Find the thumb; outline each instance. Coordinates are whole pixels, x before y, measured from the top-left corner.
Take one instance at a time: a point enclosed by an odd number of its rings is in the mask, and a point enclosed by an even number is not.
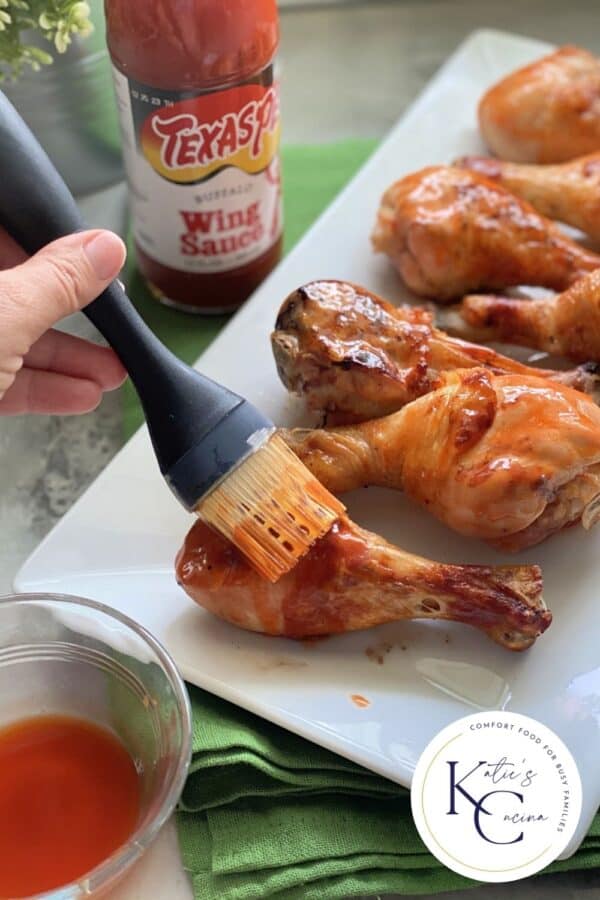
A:
[[[10,321],[16,326],[15,330],[27,344],[26,350],[57,321],[82,308],[96,298],[118,274],[126,257],[125,245],[118,236],[108,231],[93,230],[69,235],[50,244],[24,263],[0,273],[0,311],[8,312]]]

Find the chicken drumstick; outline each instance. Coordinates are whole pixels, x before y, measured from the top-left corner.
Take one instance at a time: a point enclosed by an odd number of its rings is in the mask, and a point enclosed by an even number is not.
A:
[[[564,372],[531,368],[487,348],[452,338],[433,326],[431,313],[422,308],[406,306],[396,307],[364,288],[343,281],[316,281],[302,286],[291,294],[282,305],[271,340],[278,371],[282,381],[289,390],[304,397],[310,408],[326,415],[330,423],[356,422],[389,414],[440,385],[440,373],[453,369],[483,366],[496,374],[532,375],[551,379],[591,394],[599,393],[599,377],[594,366],[583,366]]]
[[[600,409],[583,394],[539,378],[509,375],[495,376],[483,368],[445,372],[443,386],[386,417],[350,426],[314,430],[300,429],[282,432],[286,441],[319,480],[335,494],[370,484],[401,489],[450,527],[463,534],[484,539],[502,550],[517,551],[538,543],[563,528],[580,520],[588,528],[600,518]]]
[[[526,346],[565,356],[574,361],[592,360],[600,362],[600,269],[574,283],[571,288],[559,295],[537,299],[527,299],[489,295],[468,295],[457,305],[441,312],[440,319],[449,331],[479,340],[503,341]]]
[[[562,162],[600,150],[600,59],[583,49],[573,46],[565,46],[531,64],[514,72],[491,88],[483,97],[479,106],[479,122],[483,138],[494,154],[504,159],[520,162],[549,163]]]
[[[530,646],[552,621],[541,595],[541,574],[538,566],[461,566],[436,563],[402,551],[374,534],[363,530],[344,517],[325,535],[293,569],[274,584],[262,579],[233,545],[198,520],[188,534],[176,562],[178,582],[194,601],[219,617],[247,630],[295,638],[339,633],[371,627],[400,619],[447,619],[474,626],[508,649],[523,650]]]
[[[527,165],[501,161],[493,158],[472,156],[459,159],[454,165],[474,171],[487,178],[494,181],[528,202],[541,214],[568,224],[585,232],[596,242],[600,243],[600,152],[564,163],[553,165]]]
[[[432,166],[410,175],[393,184],[383,195],[372,237],[374,248],[388,255],[409,288],[417,294],[444,302],[477,290],[498,290],[517,285],[539,285],[562,291],[583,275],[600,266],[600,256],[582,247],[562,233],[557,225],[537,213],[531,205],[475,172],[448,166]]]

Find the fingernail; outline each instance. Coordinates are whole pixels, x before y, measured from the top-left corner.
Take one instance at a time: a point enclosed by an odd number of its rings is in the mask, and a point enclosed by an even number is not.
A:
[[[106,281],[115,277],[122,267],[126,254],[126,249],[121,239],[110,231],[102,231],[94,235],[83,248],[99,280]]]

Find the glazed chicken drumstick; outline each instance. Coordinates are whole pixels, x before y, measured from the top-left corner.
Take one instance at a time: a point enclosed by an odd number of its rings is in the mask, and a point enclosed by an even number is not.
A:
[[[400,489],[450,527],[463,534],[484,539],[501,550],[516,551],[535,545],[564,527],[579,521],[588,529],[600,518],[600,409],[583,394],[540,378],[509,375],[495,376],[486,370],[477,368],[445,373],[443,386],[386,417],[354,425],[313,430],[299,429],[283,432],[286,441],[319,480],[335,494],[362,486],[376,485]]]
[[[519,162],[550,163],[562,162],[600,150],[600,59],[583,49],[573,46],[565,46],[531,64],[514,72],[491,88],[483,97],[479,106],[479,122],[482,136],[493,153],[503,159]]]
[[[517,164],[486,157],[465,157],[455,162],[456,166],[474,171],[487,178],[494,181],[528,202],[543,215],[570,225],[588,234],[595,242],[600,243],[600,152],[568,162],[554,165]]]
[[[580,277],[600,266],[600,256],[584,248],[563,234],[558,226],[535,211],[531,205],[475,172],[448,166],[431,166],[397,181],[383,195],[372,237],[374,249],[388,255],[406,284],[415,293],[443,303],[478,290],[499,290],[518,285],[538,285],[558,290],[564,290]]]
[[[594,395],[598,393],[599,379],[595,364],[563,372],[531,368],[489,349],[453,338],[433,326],[431,313],[422,308],[407,306],[396,307],[364,288],[343,281],[314,281],[295,290],[282,305],[271,340],[278,371],[282,381],[289,390],[305,398],[309,407],[325,416],[330,423],[354,422],[386,415],[440,386],[440,374],[448,370],[483,366],[496,374],[527,375],[548,378]]]
[[[348,632],[402,619],[447,619],[474,626],[508,649],[523,650],[530,646],[552,621],[541,595],[541,575],[538,566],[461,566],[436,563],[405,552],[342,517],[293,569],[274,584],[262,579],[233,545],[198,520],[188,534],[176,562],[178,582],[193,600],[217,616],[247,630],[295,638]]]
[[[592,360],[600,361],[600,270],[596,270],[559,295],[537,299],[527,299],[489,295],[468,295],[456,306],[441,311],[440,319],[449,331],[483,341],[505,341],[561,355],[574,361]]]

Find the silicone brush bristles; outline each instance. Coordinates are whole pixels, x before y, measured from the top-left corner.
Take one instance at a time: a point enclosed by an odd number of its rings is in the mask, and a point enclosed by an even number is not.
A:
[[[344,505],[326,489],[308,470],[276,432],[267,442],[245,459],[215,488],[201,501],[195,511],[200,518],[236,545],[258,572],[273,583],[293,568],[315,541],[324,535],[345,510]]]

